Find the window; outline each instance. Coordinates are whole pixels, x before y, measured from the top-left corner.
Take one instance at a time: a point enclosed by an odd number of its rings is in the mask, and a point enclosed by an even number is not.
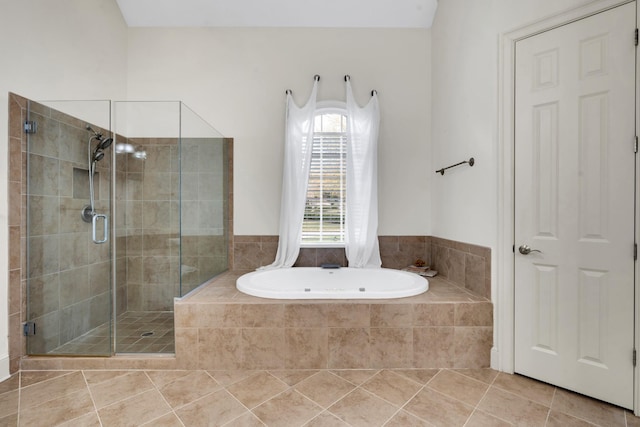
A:
[[[346,190],[346,110],[333,108],[321,110],[315,117],[314,132],[309,179],[302,231],[302,245],[344,245],[345,208]]]

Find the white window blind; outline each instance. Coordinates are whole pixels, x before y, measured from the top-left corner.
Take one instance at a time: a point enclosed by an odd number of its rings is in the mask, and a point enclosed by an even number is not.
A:
[[[302,244],[339,244],[344,243],[344,238],[346,183],[346,115],[340,111],[315,115],[314,136],[312,151],[310,172],[302,231]]]

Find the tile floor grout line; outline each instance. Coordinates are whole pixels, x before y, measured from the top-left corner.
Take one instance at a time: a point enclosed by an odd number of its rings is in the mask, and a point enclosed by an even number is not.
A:
[[[180,423],[184,426],[184,424],[180,418],[175,411],[173,407],[167,400],[160,390],[153,381],[148,374],[146,370],[142,370],[144,374],[150,382],[152,386],[160,395],[171,411],[169,412],[172,413],[178,419]],[[158,419],[167,415],[168,414],[163,414],[162,416],[155,418]]]
[[[416,397],[421,391],[425,390],[430,382],[439,374],[446,368],[423,368],[426,369],[436,369],[439,371],[431,377],[426,383],[422,384],[419,390],[408,400],[404,403],[396,413],[397,413],[404,409],[408,403]],[[406,412],[422,421],[426,422],[431,425],[431,423],[418,416],[412,412],[406,411]],[[389,421],[387,419],[387,424]],[[420,383],[415,382],[418,384]]]
[[[590,420],[585,418],[580,415],[570,414],[556,409],[556,411],[560,413],[568,416],[588,423],[595,426],[600,426],[602,425],[595,422],[596,421]],[[618,409],[623,411],[625,425],[626,427],[627,423],[625,412],[625,409],[611,404],[606,402],[600,401],[596,399],[585,396],[595,401],[600,402],[613,407],[613,408]],[[554,393],[551,405],[550,406],[550,410],[551,410],[558,391],[562,387],[554,386]],[[563,389],[564,390],[571,393],[576,393],[569,390]]]
[[[157,417],[144,423],[140,427],[148,426],[152,426],[155,424],[150,424],[168,415],[169,414],[173,414],[180,423],[181,427],[185,427],[184,423],[182,421],[177,415],[174,411],[167,413]]]
[[[424,384],[412,378],[406,376],[397,372],[400,370],[412,370],[411,368],[407,369],[401,368],[391,368],[387,369],[382,369],[393,373],[399,376],[404,379],[406,379],[412,382],[421,387],[425,385]],[[415,370],[423,370],[420,368],[416,369],[412,369]],[[424,368],[424,370],[431,369],[429,368]],[[430,378],[429,382],[432,379]],[[434,376],[437,375],[436,373]]]
[[[488,386],[483,395],[475,406],[472,412],[469,416],[463,427],[467,426],[467,425],[475,413],[478,411],[485,413],[485,412],[480,409],[479,407],[482,402],[486,397],[489,392],[493,386],[499,375],[496,375],[488,385]],[[493,417],[506,422],[509,424],[513,424],[505,420],[503,420],[503,419],[492,414],[487,414]],[[471,377],[465,376],[469,379]],[[486,384],[488,383],[483,383]]]
[[[466,406],[475,409],[475,405],[472,405],[457,398],[449,394],[444,392],[428,386],[428,384],[424,386],[430,390],[430,391],[435,392],[461,403]],[[487,390],[490,388],[488,386]]]
[[[203,369],[199,369],[195,371],[199,371],[203,372],[210,378],[219,386],[223,389],[226,387],[222,384],[211,375],[208,370]]]
[[[57,369],[55,370],[44,370],[22,371],[19,372],[65,372],[67,373],[54,377],[50,378],[31,384],[21,388],[27,388],[49,382],[54,380],[59,379],[72,374],[76,373],[81,371],[79,370]]]
[[[404,404],[400,406],[366,389],[362,387],[366,382],[359,386],[357,387],[349,393],[347,394],[350,394],[354,392],[359,389],[364,392],[389,404],[393,406],[394,407],[399,407],[398,411],[399,410],[402,409],[407,402]],[[388,418],[385,422],[386,423],[392,418]],[[394,414],[392,415],[395,415],[395,411]]]
[[[245,376],[228,384],[223,384],[212,375],[209,370],[204,369],[204,371],[208,373],[217,382],[225,389],[250,377],[254,375],[254,374],[259,371],[248,370],[250,371],[243,371],[246,372],[251,372]],[[226,370],[211,370],[214,372],[229,372]],[[230,370],[233,371],[242,371],[240,370]]]
[[[85,375],[84,370],[79,371],[81,372],[83,379],[93,405],[95,413],[97,417],[101,427],[103,426],[101,418],[99,414],[95,400],[92,393],[91,388],[88,383],[87,379]]]
[[[447,368],[437,368],[438,370],[438,372],[431,377],[423,386],[423,387],[427,387],[434,379],[437,375],[441,373],[444,369],[449,369]]]
[[[182,409],[190,405],[195,402],[218,392],[222,391],[226,391],[224,387],[220,386],[222,387],[216,390],[212,391],[211,391],[203,395],[192,401],[179,405],[174,408],[172,408],[174,411]],[[228,394],[232,395],[229,391]],[[159,391],[161,394],[163,393]]]
[[[256,417],[255,416],[251,411],[245,411],[245,412],[237,416],[221,425],[220,427],[224,427],[229,425],[231,423],[248,414],[250,414],[257,419],[264,425],[264,423]]]
[[[328,410],[330,406],[332,406],[336,403],[341,400],[349,394],[356,390],[359,387],[345,379],[340,377],[332,372],[327,372],[334,376],[339,379],[349,382],[349,384],[355,387],[351,390],[345,393],[338,398],[332,401],[329,405],[325,407],[319,402],[317,402],[310,397],[309,397],[304,393],[298,390],[296,386],[313,377],[321,373],[323,371],[319,371],[319,372],[298,383],[291,387],[296,391],[315,404],[319,406],[324,410]],[[374,377],[368,378],[370,379]]]
[[[335,413],[330,411],[327,409],[326,411],[335,417],[339,420],[346,424],[347,426],[352,427],[354,427],[353,426],[338,414]]]
[[[241,402],[240,403],[244,406],[251,412],[253,413],[253,409],[254,409],[272,399],[293,388],[294,387],[290,386],[283,381],[278,378],[265,369],[266,370],[260,370],[259,373],[265,373],[274,378],[286,386],[286,389],[253,406],[252,408],[249,408]],[[231,392],[227,390],[228,393],[238,400],[235,395]],[[246,378],[245,379],[252,377],[250,376]],[[225,390],[227,389],[225,386]],[[257,415],[256,416],[258,419]]]
[[[499,387],[492,384],[489,388],[488,391],[493,387],[498,390],[516,397],[517,398],[527,401],[527,402],[536,404],[546,408],[550,412],[551,408],[545,405],[533,400],[527,398],[520,395],[507,390],[505,390]],[[514,424],[494,414],[488,413],[493,417],[499,419],[506,422],[510,424]],[[480,411],[485,412],[481,410],[480,408]]]
[[[112,406],[119,403],[123,402],[132,398],[137,397],[141,395],[154,389],[156,387],[152,385],[153,388],[146,389],[137,393],[134,394],[120,399],[110,403],[99,409],[104,409]]]
[[[302,425],[303,426],[307,424],[317,417],[321,412],[322,413],[326,410],[323,406],[309,398],[294,388],[292,387],[289,389],[293,392],[298,394],[304,399],[319,407],[322,410],[319,413],[305,421]]]
[[[548,425],[554,400],[557,392],[557,387],[554,386],[554,388],[551,400],[549,405],[549,409],[545,423],[545,426]]]
[[[417,391],[408,399],[407,399],[405,403],[401,405],[398,409],[383,425],[383,426],[387,424],[398,414],[402,411],[403,411],[407,404],[408,405],[421,391],[425,390],[426,384],[420,387],[418,391]],[[404,411],[411,415],[419,419],[420,420],[427,422],[427,421],[421,418],[410,412],[406,411]]]
[[[69,371],[65,374],[32,384],[29,385],[23,388],[25,389],[46,383],[47,383],[54,380],[60,379],[73,374],[78,373],[82,374],[80,370],[71,370],[73,371]],[[40,402],[31,406],[38,406],[55,399],[56,398],[51,399]],[[21,393],[22,395],[22,388],[20,394],[19,392],[20,399],[22,398]],[[67,370],[58,370],[61,371],[65,371]]]
[[[554,386],[554,391],[553,396],[551,402],[548,406],[539,402],[535,400],[530,399],[521,395],[505,389],[498,386],[494,386],[499,390],[503,392],[508,393],[512,395],[547,408],[551,411],[553,406],[553,403],[556,397],[557,391],[561,388]],[[563,414],[577,419],[588,423],[594,425],[600,425],[593,421],[585,418],[579,415],[570,414],[556,409],[556,411]],[[616,409],[622,410],[624,414],[624,409],[610,404],[606,402],[598,401],[597,399],[589,398],[595,401],[604,403],[612,406]],[[569,390],[566,390],[572,393],[576,393]],[[547,382],[543,384],[548,384]]]
[[[358,387],[362,384],[357,384],[354,382],[346,378],[344,378],[339,375],[334,373],[333,371],[355,371],[362,370],[366,371],[370,369],[333,369],[329,368],[328,367],[327,371],[350,383],[356,387]],[[363,383],[369,380],[374,376],[381,372],[381,369],[372,369],[370,370],[377,371],[368,378],[363,382]]]
[[[287,388],[284,390],[274,395],[250,408],[248,410],[253,413],[253,410],[267,402],[277,397],[286,392],[291,390],[295,391],[297,391],[293,389],[293,386],[288,386],[290,385],[286,384]],[[259,419],[258,415],[253,414],[258,418]],[[302,396],[306,398],[309,400],[306,396]],[[312,403],[316,404],[313,400]],[[246,405],[242,405],[244,406],[248,408]],[[231,392],[228,393],[233,395]]]
[[[255,416],[255,413],[254,415],[251,409],[250,409],[242,402],[232,393],[226,388],[228,387],[224,387],[223,390],[230,396],[237,401],[240,405],[246,409],[246,412],[248,412]],[[241,416],[239,416],[235,418],[239,418]],[[259,419],[257,416],[255,417]]]
[[[317,414],[305,424],[303,424],[303,427],[319,417],[323,414],[327,413],[333,415],[334,417],[337,415],[335,415],[327,409],[323,409],[320,413]],[[338,416],[337,418],[342,421]]]

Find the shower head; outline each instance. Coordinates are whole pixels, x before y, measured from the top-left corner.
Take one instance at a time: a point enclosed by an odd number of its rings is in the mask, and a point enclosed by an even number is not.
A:
[[[93,138],[94,138],[100,141],[102,140],[103,136],[102,134],[94,130],[91,126],[87,124],[85,127],[86,129],[87,130],[93,133]]]
[[[98,146],[98,148],[103,149],[105,149],[111,145],[113,141],[113,138],[109,138],[111,137],[105,139],[103,134],[94,130],[91,126],[87,124],[85,127],[86,129],[87,130],[93,133],[93,135],[91,139],[95,139],[101,143]]]
[[[112,138],[107,138],[102,140],[100,139],[99,138],[100,144],[98,145],[98,149],[100,150],[104,150],[110,146],[112,144],[113,140]]]
[[[93,161],[96,162],[102,160],[105,154],[103,150],[100,148],[98,148],[94,153],[93,157]]]

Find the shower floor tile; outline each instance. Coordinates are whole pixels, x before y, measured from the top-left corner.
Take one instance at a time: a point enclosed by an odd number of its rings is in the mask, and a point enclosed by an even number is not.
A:
[[[175,353],[174,334],[174,312],[137,312],[131,311],[120,314],[116,320],[116,353]],[[89,332],[51,351],[50,354],[72,355],[105,354],[109,353],[110,331],[109,323],[105,323]]]

